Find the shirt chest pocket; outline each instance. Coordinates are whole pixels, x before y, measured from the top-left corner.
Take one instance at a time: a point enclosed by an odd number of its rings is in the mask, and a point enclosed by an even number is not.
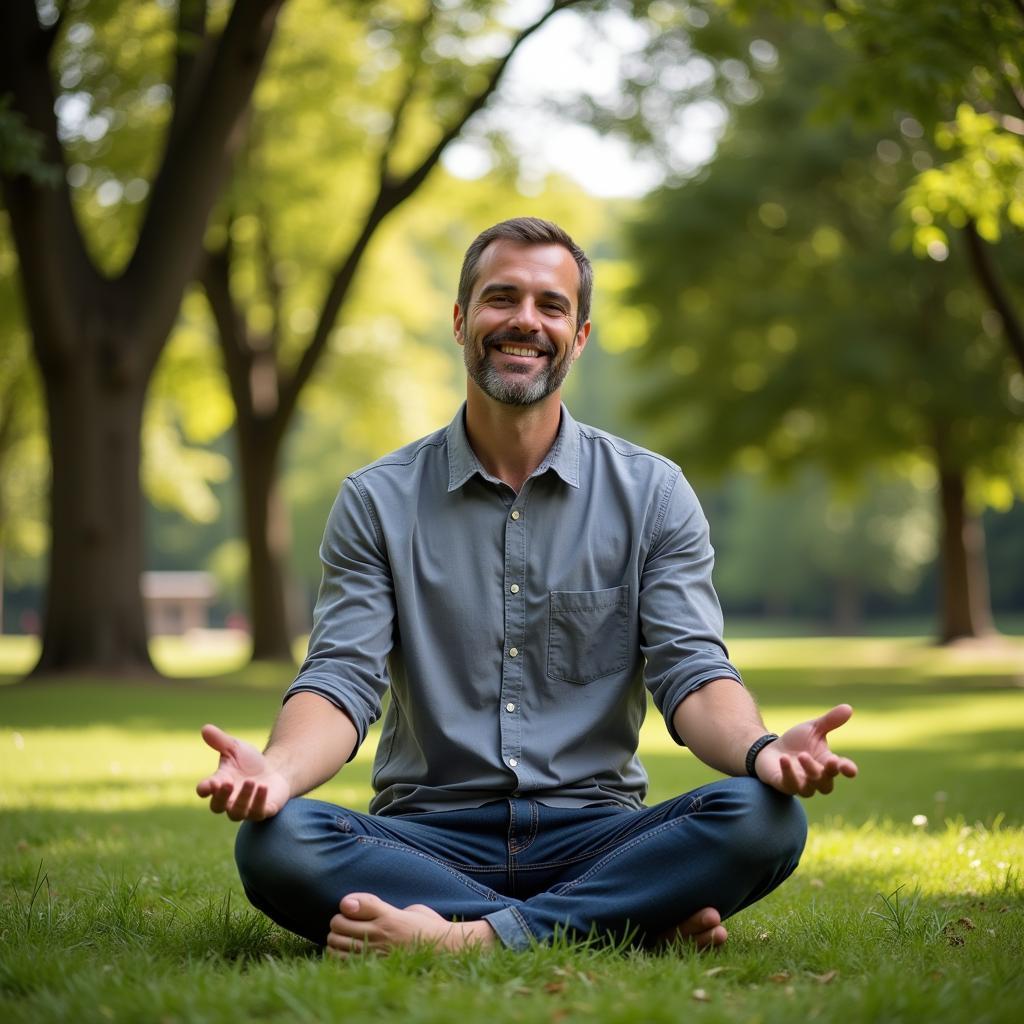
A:
[[[551,591],[549,597],[549,626],[547,672],[550,678],[581,684],[621,671],[627,666],[629,653],[628,608],[629,586],[595,591]]]

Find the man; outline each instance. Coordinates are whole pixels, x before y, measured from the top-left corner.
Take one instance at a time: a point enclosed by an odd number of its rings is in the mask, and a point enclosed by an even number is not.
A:
[[[709,947],[726,941],[722,920],[768,893],[794,870],[805,841],[806,819],[795,797],[831,792],[836,775],[855,776],[856,765],[831,753],[825,736],[853,713],[845,704],[776,738],[767,731],[721,641],[721,612],[711,582],[712,551],[704,515],[678,468],[663,458],[574,421],[560,401],[561,384],[588,341],[592,271],[586,256],[558,226],[520,217],[485,230],[467,250],[454,311],[454,332],[468,367],[467,401],[449,426],[349,476],[330,515],[321,551],[324,573],[307,658],[290,688],[264,754],[208,725],[202,736],[221,755],[219,768],[196,787],[214,810],[242,822],[235,853],[248,897],[275,921],[343,956],[424,941],[446,948],[502,943],[518,950],[561,934],[653,942],[678,935]],[[651,808],[642,806],[647,781],[636,752],[647,687],[675,739],[729,777]],[[389,687],[391,696],[374,764],[371,815],[299,797],[335,775],[362,743]]]

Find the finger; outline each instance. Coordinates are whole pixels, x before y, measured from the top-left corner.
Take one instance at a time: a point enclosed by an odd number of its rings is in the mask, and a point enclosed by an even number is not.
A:
[[[838,767],[841,774],[849,778],[855,778],[859,770],[855,762],[847,758],[840,758]]]
[[[803,787],[803,776],[797,772],[797,766],[789,755],[779,755],[779,766],[782,776],[782,791],[790,795],[798,795]]]
[[[229,781],[223,781],[215,785],[211,793],[210,806],[211,811],[215,813],[222,813],[226,810],[229,799],[234,789],[234,784]]]
[[[801,752],[797,755],[800,766],[803,770],[808,781],[813,782],[817,782],[824,774],[824,770],[821,764],[811,755],[805,752]]]
[[[201,728],[202,739],[213,749],[222,754],[232,753],[235,749],[237,741],[218,727],[208,723]]]
[[[247,816],[255,788],[255,782],[250,779],[244,781],[235,798],[227,809],[228,816],[231,820],[238,821],[244,820]]]
[[[816,720],[816,724],[821,734],[826,734],[838,728],[848,722],[853,713],[853,707],[847,704],[841,704],[831,709]]]
[[[268,787],[265,785],[259,785],[256,789],[247,816],[249,820],[256,821],[262,821],[267,817],[266,808],[266,801],[268,794]]]

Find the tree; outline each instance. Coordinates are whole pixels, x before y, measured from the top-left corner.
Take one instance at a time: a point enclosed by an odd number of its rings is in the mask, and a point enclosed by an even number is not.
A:
[[[280,490],[282,448],[304,392],[324,358],[370,246],[385,221],[424,186],[444,152],[495,93],[509,61],[523,43],[559,12],[579,5],[580,0],[553,0],[532,20],[517,29],[503,21],[501,4],[445,5],[421,3],[414,18],[387,8],[351,11],[343,5],[320,6],[314,20],[297,4],[286,26],[290,46],[278,52],[269,69],[267,96],[258,92],[243,171],[226,198],[219,230],[212,232],[200,276],[214,316],[234,404],[249,563],[249,593],[254,659],[291,659],[291,637],[286,606],[287,517]],[[318,102],[323,90],[332,89],[331,104]],[[390,274],[387,288],[402,287]]]
[[[248,0],[234,3],[216,32],[202,0],[182,0],[173,29],[159,5],[94,4],[90,9],[13,0],[0,6],[0,94],[45,167],[59,170],[52,182],[25,168],[3,166],[3,193],[15,241],[35,356],[42,374],[51,441],[52,479],[50,502],[52,541],[42,652],[35,672],[99,670],[121,672],[151,669],[139,591],[141,563],[141,506],[139,494],[139,437],[147,384],[178,311],[183,291],[196,272],[207,219],[226,177],[283,0]],[[125,217],[110,219],[117,233],[84,237],[71,184],[89,169],[71,161],[77,151],[96,147],[119,118],[132,123],[146,106],[146,131],[120,136],[135,153],[134,196],[147,199],[132,241],[123,231]],[[88,198],[113,206],[130,190],[110,174]],[[110,56],[114,40],[123,44],[120,59],[132,62],[133,74],[122,79]],[[170,62],[169,81],[152,80],[152,65]]]
[[[1021,400],[1012,389],[1011,364],[978,303],[964,287],[966,256],[954,245],[944,261],[920,261],[890,245],[913,154],[924,142],[911,136],[899,143],[843,119],[815,120],[822,84],[841,80],[844,56],[814,29],[786,27],[762,53],[779,52],[778,70],[761,75],[764,99],[737,112],[713,162],[693,181],[657,194],[633,232],[633,246],[642,274],[634,297],[651,319],[651,343],[641,356],[657,375],[647,409],[676,455],[698,473],[719,473],[729,465],[787,473],[810,461],[823,466],[837,479],[854,479],[872,465],[884,462],[920,473],[924,457],[939,484],[944,587],[940,636],[945,640],[990,630],[981,527],[971,507],[984,492],[1020,490]]]
[[[829,109],[854,113],[861,121],[882,129],[897,110],[902,131],[934,139],[935,146],[908,187],[903,204],[908,236],[918,256],[940,258],[949,249],[950,235],[960,235],[976,285],[995,316],[1020,372],[1024,376],[1024,325],[993,248],[1007,232],[1019,242],[1024,223],[1024,5],[1018,0],[983,0],[970,4],[938,4],[920,0],[789,0],[783,7],[814,20],[822,19],[838,45],[858,58],[845,63],[845,74],[833,86]],[[741,9],[757,11],[756,4],[741,3]]]

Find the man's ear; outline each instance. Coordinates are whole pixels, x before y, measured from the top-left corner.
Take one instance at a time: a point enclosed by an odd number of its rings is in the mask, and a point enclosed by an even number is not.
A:
[[[453,326],[455,339],[459,345],[465,345],[464,328],[464,316],[457,301],[453,310]]]
[[[575,342],[575,355],[578,357],[586,346],[591,330],[591,321],[587,320],[577,331]]]

